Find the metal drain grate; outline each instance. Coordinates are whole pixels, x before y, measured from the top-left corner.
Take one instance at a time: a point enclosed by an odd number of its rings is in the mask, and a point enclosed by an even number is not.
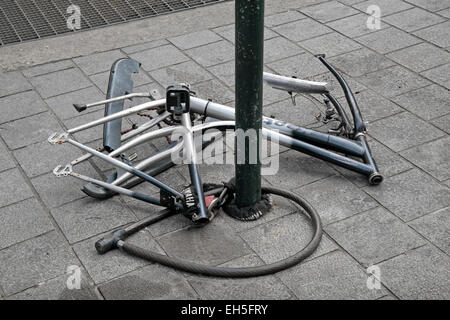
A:
[[[231,0],[0,0],[0,46],[73,32],[67,25],[67,21],[71,14],[67,12],[67,8],[72,5],[79,6],[81,13],[81,30],[85,30],[124,22],[168,13],[191,8]]]

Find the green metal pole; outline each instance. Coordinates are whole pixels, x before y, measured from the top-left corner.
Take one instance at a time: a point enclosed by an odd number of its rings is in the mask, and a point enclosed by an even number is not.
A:
[[[240,137],[236,135],[236,157],[245,152],[245,163],[241,163],[236,159],[236,205],[240,208],[251,206],[261,200],[261,179],[260,144],[260,134],[262,126],[263,74],[264,30],[264,0],[235,0],[236,35],[236,111],[236,129],[248,134],[248,142],[241,144],[237,141]],[[257,149],[256,162],[249,151]],[[256,139],[252,133],[252,129],[256,134]],[[242,151],[242,145],[246,147]]]

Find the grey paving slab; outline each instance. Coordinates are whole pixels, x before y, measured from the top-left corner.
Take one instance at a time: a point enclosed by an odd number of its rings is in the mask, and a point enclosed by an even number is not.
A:
[[[305,51],[298,46],[291,42],[281,37],[277,37],[264,41],[264,59],[265,63],[270,63],[270,62],[282,59],[302,53]]]
[[[106,95],[108,88],[109,81],[110,75],[110,71],[106,71],[89,76],[89,77],[94,84]],[[136,74],[132,74],[132,78],[134,83],[134,87],[140,86],[154,81],[142,71],[140,71],[140,72]]]
[[[449,284],[450,280],[450,258],[438,250],[428,245],[409,252],[380,264],[381,272],[381,280],[399,299],[416,300],[449,299],[450,295],[450,288]]]
[[[449,105],[450,101],[450,92],[442,87],[436,85],[432,85],[427,87],[412,91],[402,95],[398,96],[393,99],[399,105],[426,120],[430,120],[449,113],[450,111]]]
[[[213,220],[213,222],[202,228],[185,228],[157,238],[158,242],[169,256],[173,256],[203,264],[213,265],[217,265],[236,258],[249,254],[251,251],[242,239],[238,237],[228,225],[220,224]]]
[[[0,249],[2,249],[19,242],[29,239],[47,232],[53,230],[53,226],[49,218],[43,210],[41,206],[36,199],[32,198],[4,207],[0,208],[0,219],[2,222],[0,226]]]
[[[450,137],[446,137],[402,152],[401,155],[417,166],[431,175],[440,181],[450,179]]]
[[[417,45],[394,52],[386,55],[391,59],[417,72],[421,72],[450,62],[450,53],[444,50],[439,49],[434,46],[427,43],[423,43]]]
[[[69,129],[77,127],[81,125],[104,117],[104,110],[100,109],[99,110],[92,112],[86,114],[82,113],[79,116],[72,118],[63,121],[64,125]],[[78,142],[85,143],[91,142],[97,140],[103,136],[103,126],[99,125],[101,126],[97,126],[72,134]]]
[[[196,61],[201,65],[205,67],[209,67],[218,64],[226,62],[234,59],[234,46],[228,42],[224,40],[219,42],[198,47],[191,49],[185,51],[192,59]]]
[[[437,14],[438,14],[447,18],[450,19],[450,8],[437,12]]]
[[[448,254],[450,253],[450,235],[448,231],[450,227],[450,208],[447,208],[427,215],[411,222],[409,225],[421,234],[435,245]]]
[[[366,267],[388,259],[410,250],[426,244],[427,242],[399,219],[383,208],[379,207],[351,217],[342,221],[326,226],[325,230],[329,235],[353,257]]]
[[[54,96],[85,88],[89,87],[91,84],[89,80],[85,77],[79,69],[75,68],[70,68],[72,69],[68,69],[47,74],[30,78],[30,81],[35,88],[44,99]]]
[[[31,179],[31,182],[42,200],[48,208],[55,208],[72,201],[82,198],[86,196],[80,189],[87,183],[77,179],[69,177],[57,177],[51,172],[47,173]],[[93,178],[99,179],[100,177],[94,169],[88,162],[84,164],[81,164],[75,167],[75,171]],[[64,162],[58,162],[54,160],[53,167],[55,167],[59,164],[65,164],[76,158],[66,158]]]
[[[382,54],[384,54],[417,44],[421,42],[421,40],[411,35],[404,31],[399,30],[394,28],[386,28],[374,33],[373,33],[356,38],[355,40],[368,47]]]
[[[407,112],[405,112],[383,119],[373,123],[370,128],[370,135],[390,148],[395,151],[400,151],[422,144],[440,137],[444,135],[443,132],[415,116]],[[416,129],[420,127],[420,131]],[[414,135],[410,133],[414,131]]]
[[[211,43],[220,41],[222,39],[218,35],[213,32],[209,30],[203,30],[179,36],[170,38],[168,40],[180,49],[185,50],[204,45]]]
[[[157,81],[164,87],[175,84],[182,83],[196,84],[196,83],[208,80],[213,76],[204,69],[192,61],[187,62],[167,67],[163,69],[157,70],[151,72],[152,77]]]
[[[17,149],[37,142],[46,141],[49,136],[53,133],[62,130],[55,118],[48,112],[44,112],[36,115],[3,124],[0,127],[0,134],[3,138],[10,149]]]
[[[210,67],[208,69],[211,73],[217,77],[223,82],[228,85],[233,85],[235,82],[235,61],[233,60],[228,62]]]
[[[67,283],[69,275],[63,275],[40,284],[36,286],[7,298],[10,300],[98,300],[99,296],[97,295],[93,286],[89,283],[84,270],[82,270],[80,288],[68,289]]]
[[[413,90],[424,87],[431,84],[429,81],[406,69],[399,66],[396,66],[371,73],[357,78],[357,80],[362,82],[365,85],[373,89],[384,96],[389,97],[393,97],[407,92]]]
[[[373,199],[366,195],[357,187],[340,176],[332,176],[327,178],[294,190],[297,193],[303,197],[315,207],[321,217],[323,225],[326,225],[343,219],[364,211],[377,207],[378,205]]]
[[[107,233],[102,235],[91,238],[76,244],[73,247],[75,252],[85,268],[95,283],[98,284],[114,279],[137,269],[150,264],[150,262],[133,257],[118,250],[113,250],[101,256],[95,249],[95,242],[110,233]],[[126,240],[128,242],[159,253],[164,254],[160,247],[155,241],[149,232],[145,229],[143,229]]]
[[[134,215],[119,202],[117,198],[111,199],[106,202],[99,201],[91,198],[84,198],[67,204],[51,211],[53,216],[70,243],[77,242],[128,223],[135,220]]]
[[[320,22],[325,22],[339,19],[348,16],[353,15],[358,13],[358,11],[337,1],[330,1],[328,2],[322,3],[315,5],[300,9],[301,12]]]
[[[405,31],[410,32],[427,27],[446,21],[445,19],[435,14],[429,12],[425,10],[418,8],[413,8],[413,9],[397,13],[384,18],[383,19],[390,24],[395,26]]]
[[[71,118],[76,117],[80,115],[73,106],[74,103],[84,104],[85,103],[90,103],[106,99],[105,98],[105,95],[93,86],[54,97],[45,100],[49,107],[50,107],[59,119],[64,120]],[[102,108],[102,106],[92,108],[85,112],[91,112]]]
[[[450,191],[437,182],[431,177],[417,169],[414,169],[386,179],[381,185],[374,187],[367,187],[363,189],[386,208],[404,221],[409,221],[446,207],[450,204]]]
[[[117,50],[112,50],[114,51],[103,52],[90,55],[73,59],[74,62],[88,75],[99,73],[105,71],[109,71],[113,63],[117,60],[126,57],[121,51]]]
[[[22,72],[24,76],[29,78],[41,75],[58,71],[66,69],[72,68],[75,66],[71,60],[62,60],[56,62],[48,63],[29,68],[22,70]]]
[[[0,111],[1,115],[0,119],[0,123],[2,123],[22,118],[42,112],[48,110],[45,104],[39,96],[33,91],[24,92],[0,98]]]
[[[450,90],[450,64],[448,64],[423,72],[422,75],[423,76],[430,80],[435,82]]]
[[[293,105],[291,99],[286,100],[273,104],[266,106],[263,110],[263,114],[268,117],[275,118],[281,120],[285,120],[296,125],[305,126],[309,124],[317,123],[315,116],[321,111],[312,101],[302,96],[298,96],[296,99],[296,105]]]
[[[270,264],[292,256],[304,248],[309,242],[313,235],[312,227],[309,218],[299,213],[294,213],[268,222],[264,224],[241,233],[241,236],[246,242],[258,255],[265,263]],[[318,248],[308,259],[316,257],[337,249],[337,247],[328,237],[324,235]]]
[[[165,39],[159,39],[161,40],[157,40],[138,44],[122,48],[121,50],[127,54],[130,54],[154,48],[165,45],[170,43]]]
[[[368,7],[372,5],[376,5],[380,7],[382,16],[386,16],[397,12],[406,10],[407,9],[412,8],[414,7],[410,4],[401,0],[370,0],[368,1],[360,2],[352,6],[362,11],[367,12]]]
[[[64,238],[58,233],[54,231],[20,243],[0,251],[0,283],[6,295],[11,295],[19,292],[66,273],[67,267],[78,263],[71,249],[65,242]]]
[[[294,10],[290,10],[285,12],[274,14],[275,15],[266,16],[264,22],[267,27],[274,27],[287,23],[299,20],[305,18],[305,16],[299,12]]]
[[[198,96],[204,99],[211,99],[216,102],[223,104],[225,104],[234,100],[235,96],[234,92],[229,89],[223,84],[217,80],[213,79],[214,80],[209,80],[204,82],[198,83],[191,88],[196,92]]]
[[[449,21],[436,25],[414,32],[415,35],[434,44],[444,48],[450,46],[450,21]]]
[[[439,118],[438,118],[432,121],[433,124],[438,127],[442,130],[450,134],[450,114],[447,115]]]
[[[215,28],[212,30],[233,44],[235,44],[235,27],[234,23],[229,25],[221,26],[222,27]],[[264,28],[264,40],[269,39],[277,36],[277,34],[268,28],[266,28],[268,27]]]
[[[185,278],[181,274],[163,266],[155,265],[151,265],[128,274],[122,277],[102,285],[99,288],[103,296],[109,300],[194,300],[198,299],[198,295],[189,284]]]
[[[6,96],[25,91],[32,89],[31,85],[21,73],[17,71],[13,72],[5,73],[0,73],[0,85],[1,83],[0,92],[0,97]]]
[[[356,50],[362,47],[361,45],[354,41],[348,38],[337,33],[331,33],[304,41],[298,44],[310,52],[314,54],[326,54],[327,57],[331,57]]]
[[[280,278],[294,293],[299,300],[318,300],[323,299],[344,300],[354,300],[375,299],[386,295],[387,291],[383,289],[379,290],[371,290],[367,288],[366,284],[368,276],[361,267],[346,254],[339,251],[335,251],[294,267],[280,273]]]
[[[194,276],[188,278],[188,281],[199,294],[202,299],[215,299],[219,300],[236,299],[240,300],[259,299],[290,299],[292,295],[287,288],[280,280],[273,276],[267,276],[255,278],[241,279],[228,279],[205,277],[200,277]],[[222,266],[235,268],[238,267],[244,267],[257,266],[263,264],[261,260],[256,255],[252,254],[241,258],[236,259],[222,265]]]
[[[0,185],[0,207],[7,205],[29,198],[33,196],[33,194],[30,188],[25,181],[18,169],[14,168],[0,173],[1,182],[2,181],[6,182],[1,184]]]
[[[287,38],[292,41],[296,42],[305,40],[322,35],[333,31],[329,28],[319,23],[312,19],[308,18],[297,21],[285,24],[272,28],[276,32]],[[300,29],[303,32],[299,32]]]
[[[409,2],[420,7],[427,9],[431,11],[436,11],[450,7],[450,4],[445,0],[408,0],[408,2]]]
[[[9,155],[7,151],[7,149],[1,141],[0,144],[0,172],[5,170],[10,169],[15,167],[15,164],[11,157]]]
[[[289,76],[295,76],[302,79],[317,75],[322,74],[327,71],[326,67],[316,58],[312,55],[308,54],[300,54],[293,57],[270,63],[267,64],[269,68],[270,68],[280,75]]]
[[[187,61],[188,57],[183,54],[179,49],[172,45],[166,45],[162,46],[135,53],[130,55],[130,57],[142,63],[142,69],[149,71],[162,68],[171,65]]]
[[[379,31],[367,27],[367,24],[370,18],[370,16],[364,13],[359,14],[353,15],[348,17],[326,23],[326,25],[339,32],[351,38],[353,38]],[[380,29],[383,29],[389,27],[386,23],[380,22]]]

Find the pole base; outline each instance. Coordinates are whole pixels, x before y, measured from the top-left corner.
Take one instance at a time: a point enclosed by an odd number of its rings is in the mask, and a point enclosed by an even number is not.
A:
[[[235,219],[242,221],[254,221],[260,218],[270,211],[273,203],[272,198],[269,194],[263,194],[260,201],[256,202],[254,205],[246,207],[240,208],[237,206],[234,199],[224,206],[223,209],[227,215]]]

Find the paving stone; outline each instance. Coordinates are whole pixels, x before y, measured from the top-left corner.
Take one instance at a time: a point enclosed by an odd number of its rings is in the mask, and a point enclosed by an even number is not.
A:
[[[29,68],[22,70],[23,75],[28,78],[58,71],[66,69],[72,68],[75,66],[71,60],[62,60],[56,62],[48,63]]]
[[[99,284],[130,272],[142,267],[151,264],[148,261],[131,256],[119,250],[112,250],[105,254],[101,255],[95,250],[95,242],[109,234],[109,232],[100,236],[88,239],[74,245],[74,250],[89,274],[96,284]],[[159,253],[164,254],[161,248],[155,241],[147,230],[146,228],[127,238],[127,242]]]
[[[291,42],[281,37],[277,37],[264,41],[264,61],[267,63],[278,60],[282,59],[302,53],[304,50],[299,47]]]
[[[370,134],[379,141],[395,151],[401,151],[432,140],[442,136],[444,133],[408,112],[404,112],[378,121],[373,123],[370,128]],[[416,129],[420,127],[420,131]]]
[[[99,90],[92,86],[87,88],[72,92],[50,98],[45,101],[54,112],[58,118],[64,120],[75,117],[80,116],[80,115],[73,106],[74,103],[90,103],[106,99],[105,96]],[[99,107],[94,107],[84,112],[92,112],[92,111],[104,108],[103,106],[97,106]]]
[[[214,220],[209,224],[202,228],[185,228],[157,238],[158,243],[162,246],[165,252],[170,256],[176,257],[202,264],[215,265],[221,264],[232,259],[237,258],[250,253],[250,250],[243,240],[238,237],[227,225],[221,224]]]
[[[233,44],[235,44],[235,27],[234,23],[229,25],[223,26],[213,29],[213,31],[220,35],[227,40]],[[268,28],[264,28],[264,39],[266,40],[277,36],[277,34]]]
[[[441,129],[446,132],[450,134],[450,114],[447,115],[442,117],[441,117],[432,121],[433,124]]]
[[[218,35],[213,32],[209,30],[201,30],[201,31],[190,33],[183,35],[167,39],[180,49],[183,50],[189,49],[211,43],[220,41],[222,39]]]
[[[54,96],[77,90],[89,87],[91,84],[88,79],[84,76],[80,70],[75,68],[72,68],[43,75],[31,78],[30,81],[32,84],[44,99]]]
[[[235,61],[233,60],[228,62],[210,67],[208,70],[222,81],[227,84],[232,86],[235,82]]]
[[[332,176],[297,189],[295,191],[315,207],[321,217],[323,225],[326,225],[343,219],[364,211],[374,208],[378,205],[373,199],[366,195],[360,190],[341,176]]]
[[[445,137],[445,138],[434,141],[402,152],[401,155],[440,181],[450,179],[450,137]]]
[[[365,85],[373,89],[384,96],[388,97],[392,97],[420,88],[424,87],[430,84],[429,81],[399,66],[395,66],[390,68],[378,71],[356,78],[357,80],[362,82]]]
[[[450,64],[445,64],[447,65],[442,66],[423,72],[422,75],[427,78],[441,85],[450,90]]]
[[[264,17],[266,18],[264,22],[267,27],[274,27],[287,23],[299,20],[305,18],[305,16],[299,12],[294,10],[284,12]]]
[[[351,38],[353,38],[372,33],[379,31],[367,27],[368,22],[371,17],[366,14],[361,13],[359,14],[353,15],[345,18],[330,22],[326,23],[327,26]],[[381,21],[380,24],[380,30],[388,27],[389,26]]]
[[[271,28],[276,32],[287,38],[292,41],[297,42],[305,40],[322,35],[333,31],[331,29],[319,23],[312,19],[307,18],[297,21],[281,25],[277,27]],[[301,32],[298,31],[301,30]]]
[[[192,288],[184,277],[171,269],[157,265],[151,265],[128,274],[122,277],[107,283],[101,285],[99,289],[104,297],[109,300],[180,300],[191,300],[198,299],[198,295]]]
[[[386,295],[386,290],[371,290],[367,288],[366,284],[368,276],[348,255],[339,251],[335,251],[282,272],[279,274],[281,279],[294,293],[299,300],[320,300],[324,299],[355,300],[360,300],[375,299]]]
[[[346,53],[330,59],[329,60],[332,65],[342,71],[351,76],[356,77],[390,67],[396,64],[383,56],[371,50],[364,48]]]
[[[266,276],[254,278],[242,279],[229,279],[195,276],[188,278],[188,281],[199,294],[202,299],[234,300],[263,299],[288,299],[292,296],[286,286],[278,279],[274,276]],[[233,260],[222,266],[235,268],[240,267],[248,267],[262,265],[261,261],[256,255],[252,254],[244,257]]]
[[[320,54],[325,53],[329,57],[335,56],[341,54],[353,51],[362,47],[354,41],[347,38],[337,33],[331,33],[322,36],[301,42],[299,44],[310,52],[314,54]]]
[[[168,40],[163,39],[159,39],[161,40],[157,40],[149,42],[134,45],[123,48],[120,49],[127,54],[130,54],[150,49],[169,44]]]
[[[327,226],[325,229],[328,234],[353,257],[365,266],[369,266],[388,259],[410,250],[426,244],[427,242],[396,217],[386,210],[382,208],[376,208]]]
[[[0,226],[0,249],[2,249],[19,242],[29,239],[47,232],[53,229],[53,225],[36,199],[32,198],[9,206],[0,208],[0,218],[2,222]]]
[[[226,62],[234,59],[234,52],[235,50],[233,45],[226,41],[221,41],[219,42],[187,50],[186,53],[201,65],[205,67],[209,67],[218,64]]]
[[[152,72],[152,77],[157,81],[164,87],[175,84],[182,83],[196,84],[196,83],[208,80],[212,78],[211,74],[210,74],[205,70],[192,61],[187,62],[167,67],[163,69],[157,70]]]
[[[417,44],[421,42],[419,39],[403,31],[393,28],[387,28],[377,32],[362,36],[355,39],[355,40],[368,47],[382,54],[384,54]]]
[[[7,151],[7,148],[0,141],[0,172],[5,170],[10,169],[15,167],[15,164],[9,155]]]
[[[414,32],[415,35],[421,38],[439,46],[444,48],[450,46],[450,21],[448,21],[443,23],[433,26]]]
[[[142,63],[142,68],[147,71],[158,69],[171,65],[187,61],[189,59],[182,52],[172,45],[166,45],[150,49],[136,53],[130,55],[131,58],[136,60]]]
[[[445,19],[437,15],[431,13],[425,10],[418,8],[413,8],[413,9],[394,14],[384,18],[383,19],[390,24],[395,26],[405,31],[410,32],[430,26],[445,21]]]
[[[288,151],[279,155],[279,171],[276,175],[264,176],[272,185],[289,190],[296,188],[324,178],[334,174],[334,171],[324,162],[301,153],[294,150]]]
[[[406,10],[414,7],[409,4],[403,1],[399,0],[368,0],[370,1],[366,1],[355,4],[352,6],[362,11],[367,12],[368,7],[372,5],[376,5],[380,7],[382,16],[386,16],[397,12]]]
[[[290,99],[275,103],[264,107],[263,112],[265,116],[281,120],[286,120],[291,123],[301,126],[305,126],[311,124],[317,123],[315,116],[321,111],[312,101],[302,96],[296,96],[296,106],[293,105]]]
[[[277,73],[281,75],[288,76],[296,76],[297,78],[304,79],[312,76],[321,74],[327,71],[326,67],[316,58],[309,54],[301,54],[294,57],[292,57],[275,62],[269,63],[268,66]]]
[[[420,72],[427,70],[446,63],[450,62],[450,53],[449,53],[434,46],[426,43],[422,43],[417,45],[394,52],[386,55],[391,59],[415,71]]]
[[[63,121],[64,125],[69,129],[71,129],[90,122],[104,117],[104,110],[100,110],[102,109],[96,111],[85,114],[83,113],[77,117],[66,120]],[[73,135],[76,140],[81,143],[85,143],[95,141],[103,136],[103,125],[99,125],[88,129],[74,133]]]
[[[8,122],[14,120],[36,114],[47,110],[45,104],[39,96],[33,91],[27,91],[25,92],[16,94],[0,98],[0,110],[1,116],[0,123]]]
[[[353,15],[358,13],[358,11],[352,8],[342,4],[336,1],[331,1],[322,3],[304,8],[299,10],[303,13],[318,21],[322,22],[326,22],[339,19],[348,16]]]
[[[106,95],[108,89],[110,74],[110,72],[108,71],[96,74],[90,76],[90,78],[102,92]],[[134,87],[139,86],[152,82],[152,78],[151,80],[143,71],[140,71],[140,72],[136,74],[132,74],[132,78],[134,83]]]
[[[439,14],[449,19],[450,19],[450,8],[446,9],[445,9],[441,11],[437,12],[437,14]]]
[[[330,92],[334,95],[335,98],[341,98],[346,96],[336,78],[329,72],[309,77],[307,80],[315,81],[320,82],[326,82]],[[356,96],[363,91],[369,89],[360,82],[356,81],[355,79],[345,75],[346,74],[341,74],[346,81],[354,95]]]
[[[223,84],[216,80],[209,80],[205,82],[198,83],[191,88],[196,92],[199,97],[206,99],[211,99],[215,102],[223,104],[227,104],[226,103],[234,100],[235,96],[234,92],[229,89]]]
[[[104,201],[100,201],[96,199],[88,198],[84,198],[67,204],[51,211],[53,216],[70,243],[77,242],[128,223],[136,219],[134,215],[128,210],[115,198]]]
[[[427,215],[411,222],[409,225],[438,247],[448,254],[450,254],[450,235],[448,231],[450,227],[450,207],[442,210]]]
[[[313,232],[310,219],[305,216],[298,213],[294,213],[268,222],[264,224],[241,233],[242,237],[246,242],[258,255],[266,264],[274,263],[292,256],[304,248],[309,242],[313,236]],[[328,237],[324,235],[318,248],[308,259],[319,256],[337,249],[336,245],[330,241]]]
[[[413,300],[449,299],[450,295],[450,258],[436,249],[430,246],[424,246],[387,261],[379,265],[381,269],[381,280],[395,295],[404,300]]]
[[[50,279],[65,274],[68,266],[77,265],[77,260],[74,255],[69,246],[67,246],[62,236],[56,232],[51,232],[20,243],[0,251],[0,283],[6,295],[12,295]]]
[[[21,73],[16,71],[17,72],[0,73],[0,97],[6,96],[25,91],[32,89],[32,87],[28,81],[23,77]]]
[[[82,268],[80,289],[68,289],[67,283],[69,275],[63,275],[43,283],[41,283],[36,286],[12,296],[7,299],[12,300],[99,300],[99,298],[95,292],[95,290],[89,282],[83,269]]]
[[[31,179],[32,184],[47,207],[51,208],[55,208],[72,201],[82,198],[86,196],[81,190],[86,183],[86,182],[70,177],[57,177],[51,172]],[[98,174],[88,162],[75,167],[76,172],[83,174],[96,179],[101,179]],[[54,162],[53,166],[56,167],[57,163],[65,164],[70,160],[66,158],[66,162]]]
[[[427,9],[431,11],[436,11],[450,7],[450,4],[445,0],[408,0],[408,2],[409,2],[420,7]]]
[[[291,96],[285,91],[272,88],[271,86],[264,82],[263,87],[263,106],[265,106],[278,102],[285,100]]]
[[[99,73],[105,71],[109,71],[111,68],[114,62],[121,58],[125,58],[124,54],[118,50],[114,50],[112,51],[97,53],[86,56],[73,59],[74,62],[88,75]]]
[[[18,169],[15,168],[13,169],[1,172],[0,175],[1,181],[8,182],[0,184],[0,207],[8,205],[34,196],[31,190],[20,173]]]
[[[366,187],[364,190],[389,210],[404,221],[409,221],[443,208],[450,204],[450,193],[448,188],[444,187],[427,175],[417,169],[414,169],[389,178],[387,178],[381,185],[374,187]]]

